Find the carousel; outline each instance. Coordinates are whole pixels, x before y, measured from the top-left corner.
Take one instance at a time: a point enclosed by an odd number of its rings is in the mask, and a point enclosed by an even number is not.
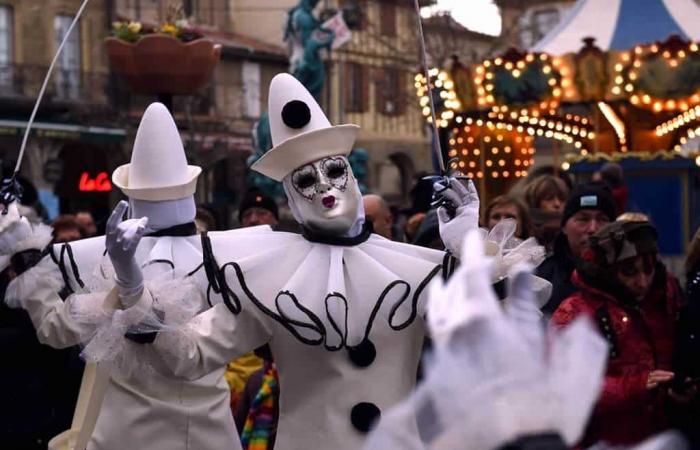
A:
[[[434,68],[429,72],[431,89],[422,74],[416,75],[415,84],[422,112],[430,123],[429,89],[438,110],[436,122],[443,150],[451,168],[475,180],[486,200],[507,191],[520,179],[528,176],[538,156],[538,165],[548,164],[584,180],[607,161],[618,161],[625,170],[630,195],[628,209],[648,214],[659,229],[661,252],[670,256],[683,254],[691,233],[700,225],[698,202],[700,190],[700,48],[700,7],[692,0],[579,0],[560,24],[530,50],[511,49],[496,57],[468,66],[455,60],[450,68]]]

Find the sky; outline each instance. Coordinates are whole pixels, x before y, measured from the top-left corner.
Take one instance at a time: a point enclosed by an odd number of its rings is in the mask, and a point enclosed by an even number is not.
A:
[[[463,25],[471,30],[494,35],[500,34],[501,26],[500,15],[498,9],[493,0],[438,0],[437,6],[423,9],[423,15],[429,15],[434,9],[451,11],[453,17]]]

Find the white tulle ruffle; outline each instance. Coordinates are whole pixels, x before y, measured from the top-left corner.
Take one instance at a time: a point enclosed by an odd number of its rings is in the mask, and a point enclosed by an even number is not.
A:
[[[490,231],[480,230],[483,236],[486,255],[493,257],[491,273],[492,281],[496,283],[506,278],[509,272],[517,265],[526,264],[532,267],[538,267],[546,257],[546,249],[537,242],[535,238],[530,238],[523,240],[514,237],[517,226],[517,221],[510,219],[499,221]],[[546,280],[531,274],[531,285],[541,309],[551,297],[552,284]]]
[[[77,294],[69,297],[69,315],[86,334],[80,338],[84,345],[81,356],[88,362],[108,364],[124,376],[130,376],[140,371],[152,371],[148,358],[136,354],[144,351],[144,347],[133,343],[126,335],[135,335],[153,333],[183,333],[190,324],[191,319],[200,311],[201,301],[195,301],[200,295],[194,280],[189,277],[177,279],[165,275],[159,279],[146,281],[145,286],[151,295],[145,297],[138,303],[129,309],[119,309],[116,290]]]

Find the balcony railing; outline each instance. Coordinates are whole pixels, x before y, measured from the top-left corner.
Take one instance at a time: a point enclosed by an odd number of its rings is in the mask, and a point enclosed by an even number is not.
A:
[[[46,102],[63,103],[108,104],[108,96],[112,88],[109,73],[84,72],[78,69],[65,69],[59,67],[55,69],[47,88],[46,97]],[[42,66],[11,64],[12,65],[0,65],[0,99],[30,100],[36,97],[49,67]]]

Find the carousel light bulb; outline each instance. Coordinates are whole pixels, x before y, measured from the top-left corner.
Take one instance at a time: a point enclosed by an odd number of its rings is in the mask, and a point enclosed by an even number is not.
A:
[[[479,156],[481,152],[480,153],[480,149],[476,148],[478,149],[474,149],[473,152],[473,153],[475,156]]]
[[[493,171],[491,175],[492,175],[492,178],[497,178],[499,177],[499,173],[497,171]]]
[[[476,175],[478,179],[479,178],[483,178],[483,172],[479,171],[478,171]]]
[[[581,149],[580,153],[583,157],[584,156],[588,155],[588,150],[584,148],[582,149]]]
[[[552,71],[551,66],[547,65],[544,65],[542,69],[542,70],[544,74],[548,74]]]
[[[570,168],[570,163],[568,162],[563,162],[561,166],[562,170],[564,171],[568,171]]]
[[[489,167],[490,167],[494,164],[493,163],[491,160],[487,160],[486,162],[486,166]]]
[[[699,47],[697,43],[691,43],[690,47],[688,48],[693,52],[697,52]]]
[[[532,54],[530,53],[526,55],[526,61],[529,62],[533,62],[535,58],[536,57]]]
[[[521,76],[521,71],[517,69],[514,69],[512,72],[512,76],[515,78],[519,78],[520,74]]]

